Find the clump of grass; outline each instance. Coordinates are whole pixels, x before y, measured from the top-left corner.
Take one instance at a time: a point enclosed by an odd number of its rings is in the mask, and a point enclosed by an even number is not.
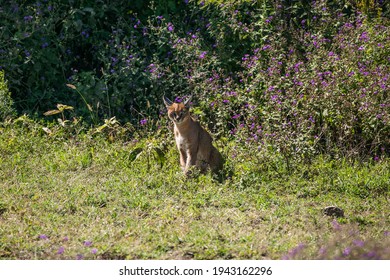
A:
[[[297,259],[323,259],[346,260],[386,260],[390,259],[390,236],[389,231],[386,230],[381,232],[375,237],[365,237],[357,228],[350,225],[342,225],[336,220],[331,221],[332,228],[335,232],[334,236],[327,240],[319,240],[317,247],[309,248],[303,242],[291,249],[281,258],[286,260]]]

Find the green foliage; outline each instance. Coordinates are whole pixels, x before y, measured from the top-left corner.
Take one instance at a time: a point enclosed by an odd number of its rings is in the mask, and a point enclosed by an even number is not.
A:
[[[390,136],[389,56],[389,1],[346,1],[342,0],[294,1],[241,0],[237,1],[201,0],[71,1],[11,1],[4,2],[0,9],[0,164],[0,259],[7,259],[278,259],[389,259],[389,171]],[[208,174],[198,174],[190,179],[183,176],[162,101],[163,94],[177,101],[192,95],[193,112],[215,137],[215,143],[226,159],[224,179],[219,181]],[[344,209],[345,217],[336,218],[324,216],[322,209],[334,204]],[[21,114],[14,120],[14,108]]]
[[[15,112],[13,106],[13,101],[11,97],[11,94],[8,88],[7,83],[4,76],[4,71],[0,71],[0,121],[4,121],[7,117],[15,116]]]
[[[142,143],[142,145],[139,145],[132,150],[128,157],[129,164],[141,157],[146,158],[147,164],[147,170],[150,170],[152,162],[157,162],[162,169],[167,159],[166,156],[167,149],[165,141],[156,141],[156,139],[146,139],[146,143]]]
[[[326,153],[335,157],[350,156],[378,158],[388,155],[390,150],[389,135],[389,46],[388,3],[377,1],[346,1],[342,0],[300,1],[197,1],[151,1],[59,1],[25,2],[7,1],[0,11],[1,35],[0,67],[4,68],[15,105],[19,112],[41,116],[60,103],[75,108],[69,115],[85,123],[97,125],[113,119],[139,129],[141,133],[153,131],[166,124],[163,109],[162,98],[164,94],[172,99],[193,95],[194,111],[217,138],[223,137],[246,143],[256,150],[279,151],[289,169],[293,160],[308,161],[316,154]]]

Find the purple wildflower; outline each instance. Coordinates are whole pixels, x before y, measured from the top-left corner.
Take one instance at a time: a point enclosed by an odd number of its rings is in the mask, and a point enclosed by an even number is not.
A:
[[[156,68],[155,64],[151,63],[153,64],[151,64],[148,66],[149,70],[150,73],[154,73],[155,72],[157,68]]]
[[[354,27],[353,26],[351,23],[350,23],[345,23],[344,27],[349,29]]]
[[[83,37],[88,38],[89,38],[90,34],[89,35],[88,31],[82,31],[81,34]]]
[[[341,225],[336,221],[338,220],[334,220],[330,223],[332,223],[332,225],[335,230],[340,230],[341,229]]]
[[[358,247],[363,247],[364,245],[364,241],[360,240],[355,240],[353,241],[354,245],[356,245]]]
[[[81,260],[85,257],[81,254],[77,254],[76,258],[77,260]]]
[[[286,260],[294,258],[297,254],[298,254],[304,249],[306,245],[302,243],[299,244],[299,245],[288,252],[288,254],[283,256],[282,259]]]
[[[142,125],[143,126],[147,124],[148,120],[146,118],[141,120],[140,121],[140,125]]]
[[[203,51],[199,56],[200,59],[204,59],[207,53],[206,51]]]
[[[30,16],[25,16],[24,19],[25,22],[28,22],[32,20],[33,18],[33,16],[29,15]]]
[[[42,234],[38,236],[39,239],[46,240],[48,239],[47,235],[43,234]]]
[[[343,256],[347,256],[350,255],[351,251],[351,249],[352,248],[348,247],[344,249],[343,252]]]
[[[325,255],[327,251],[328,250],[324,247],[321,247],[319,250],[319,254],[321,255]]]
[[[92,254],[95,254],[99,251],[95,248],[93,248],[91,251]]]
[[[305,244],[301,243],[297,246],[298,247],[292,248],[294,249],[289,252],[293,255],[295,255],[301,251],[302,251],[302,250],[305,246]]]
[[[370,259],[371,259],[375,258],[376,254],[376,252],[375,251],[371,251],[363,255],[367,258]]]
[[[269,45],[264,45],[262,48],[262,50],[266,50],[271,48],[271,46]]]
[[[367,32],[363,32],[360,36],[360,40],[366,42],[369,40],[369,37]]]
[[[172,23],[169,22],[167,26],[167,28],[169,32],[173,32],[174,31],[174,27]]]
[[[92,241],[86,241],[88,240],[84,241],[83,245],[84,243],[84,246],[86,246],[88,247],[92,245]]]
[[[64,253],[65,249],[62,245],[58,250],[57,253],[57,254],[61,254],[60,255]]]

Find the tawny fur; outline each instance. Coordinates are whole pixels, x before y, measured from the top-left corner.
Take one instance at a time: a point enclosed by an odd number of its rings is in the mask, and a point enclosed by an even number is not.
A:
[[[174,103],[165,98],[164,97],[164,102],[168,110],[168,115],[174,124],[174,133],[176,144],[180,154],[180,165],[185,174],[188,175],[192,166],[195,166],[203,173],[210,169],[212,172],[217,172],[223,168],[223,159],[221,153],[212,145],[212,138],[208,132],[195,120],[191,117],[187,106],[183,103]]]

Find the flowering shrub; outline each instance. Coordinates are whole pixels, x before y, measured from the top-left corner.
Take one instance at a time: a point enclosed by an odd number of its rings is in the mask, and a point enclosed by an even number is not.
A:
[[[243,57],[243,64],[247,69],[242,77],[248,96],[252,96],[259,113],[245,115],[252,116],[250,122],[242,123],[237,127],[245,128],[245,134],[252,132],[252,140],[263,142],[267,140],[275,144],[282,153],[303,155],[317,151],[351,153],[355,155],[361,152],[380,155],[389,148],[388,136],[390,132],[389,98],[388,97],[389,87],[387,82],[389,78],[388,53],[384,46],[389,46],[389,39],[385,35],[389,28],[379,24],[371,25],[362,24],[363,19],[358,17],[355,22],[345,22],[331,39],[321,33],[303,32],[299,43],[306,48],[304,52],[294,48],[284,51],[276,41]],[[268,59],[268,63],[263,62]]]
[[[383,1],[358,1],[353,5],[346,1],[306,1],[290,4],[285,1],[183,1],[165,0],[161,1],[116,1],[112,3],[97,1],[77,1],[67,4],[57,1],[27,1],[20,5],[17,1],[7,1],[0,10],[1,34],[0,65],[5,71],[17,109],[21,112],[44,112],[58,104],[66,104],[75,108],[75,114],[84,116],[87,121],[114,117],[140,127],[151,127],[160,120],[163,107],[161,99],[164,94],[174,99],[192,95],[196,113],[214,133],[227,136],[257,148],[280,152],[288,162],[290,158],[309,159],[313,154],[325,152],[337,155],[369,155],[378,159],[389,152],[389,47],[388,4]],[[66,84],[73,84],[81,94],[75,94]]]

